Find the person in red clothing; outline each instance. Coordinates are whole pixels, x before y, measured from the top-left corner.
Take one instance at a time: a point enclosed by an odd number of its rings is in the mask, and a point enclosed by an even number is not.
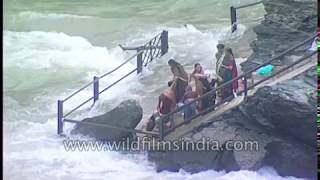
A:
[[[156,109],[156,110],[149,119],[147,123],[146,129],[147,131],[151,131],[154,129],[157,119],[158,119],[167,114],[175,110],[177,105],[175,92],[173,88],[175,81],[170,81],[168,84],[169,88],[168,88],[162,93],[160,95],[158,99],[158,103]],[[172,127],[174,124],[173,118],[174,117],[170,116],[164,119],[165,127],[168,128]]]
[[[237,67],[233,53],[231,48],[226,48],[225,51],[225,59],[222,66],[223,67],[230,73],[231,73],[231,79],[234,79],[238,77],[238,72]],[[236,80],[232,82],[232,90],[234,94],[237,92],[239,86],[238,81],[239,80]]]

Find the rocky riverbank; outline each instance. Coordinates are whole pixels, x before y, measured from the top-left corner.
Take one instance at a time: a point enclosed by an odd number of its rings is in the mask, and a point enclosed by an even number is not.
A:
[[[232,171],[245,169],[254,170],[267,166],[271,166],[282,176],[291,176],[316,179],[317,164],[316,143],[316,89],[317,77],[315,67],[293,78],[275,85],[260,88],[253,96],[249,97],[237,107],[226,112],[222,115],[213,119],[210,123],[204,124],[183,137],[190,142],[197,142],[203,138],[208,137],[219,142],[223,146],[229,141],[257,141],[259,146],[258,150],[250,151],[223,150],[219,151],[185,151],[181,152],[167,151],[155,151],[149,152],[149,160],[155,162],[158,170],[178,171],[180,168],[193,173],[209,169]],[[241,64],[243,71],[247,71],[254,67],[265,62],[274,56],[311,36],[316,31],[316,0],[263,0],[266,13],[265,18],[261,23],[253,29],[258,38],[250,44],[253,52],[246,62]],[[305,53],[306,45],[278,60],[278,65],[285,64],[295,56],[299,56]],[[274,20],[281,23],[275,23]]]
[[[250,57],[248,57],[247,61],[241,64],[243,71],[247,71],[265,62],[269,59],[301,42],[316,33],[317,19],[316,0],[262,0],[266,13],[263,21],[253,29],[257,36],[255,40],[250,45],[253,52]],[[290,56],[303,54],[308,47],[302,47],[284,57],[278,61],[278,64],[286,63]]]

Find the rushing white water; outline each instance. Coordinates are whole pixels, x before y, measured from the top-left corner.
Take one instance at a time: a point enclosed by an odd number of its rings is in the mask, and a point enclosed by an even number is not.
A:
[[[165,87],[170,71],[167,65],[167,60],[172,57],[178,60],[190,71],[194,62],[199,62],[207,69],[213,69],[212,57],[215,52],[215,45],[221,40],[228,40],[237,41],[243,34],[247,27],[240,25],[238,33],[230,35],[228,23],[220,22],[223,18],[228,19],[223,14],[211,19],[214,23],[200,21],[206,16],[199,11],[190,8],[196,4],[192,1],[175,1],[164,1],[160,7],[170,3],[173,4],[162,13],[159,19],[149,25],[148,16],[156,11],[156,4],[144,2],[139,5],[146,3],[146,7],[139,11],[138,17],[131,19],[136,22],[135,26],[129,24],[130,20],[106,18],[112,13],[105,12],[98,6],[89,6],[84,1],[72,7],[66,2],[60,2],[71,9],[66,8],[58,3],[42,6],[44,2],[30,1],[31,5],[24,6],[20,1],[6,2],[6,14],[4,36],[4,163],[4,171],[5,179],[134,179],[138,180],[147,179],[187,179],[191,180],[202,179],[219,179],[223,180],[244,179],[297,179],[293,177],[281,177],[271,168],[266,167],[258,171],[219,172],[212,170],[191,174],[183,171],[177,172],[165,172],[157,173],[153,164],[147,160],[147,155],[142,153],[132,154],[123,154],[116,152],[67,152],[62,144],[63,138],[56,135],[56,100],[64,98],[90,81],[94,75],[100,75],[114,68],[134,53],[124,52],[115,44],[120,43],[127,45],[140,45],[163,29],[167,29],[169,33],[169,53],[151,64],[140,76],[132,75],[113,88],[101,95],[99,102],[91,111],[85,111],[72,117],[77,119],[102,113],[116,105],[125,99],[133,98],[139,101],[143,107],[145,116],[151,113],[155,105],[156,97]],[[101,87],[105,87],[109,84],[136,67],[134,60],[100,82]],[[92,96],[91,86],[63,105],[65,111],[70,110],[81,102]],[[128,9],[133,8],[125,2],[119,3],[115,1],[105,8],[116,14],[112,7]],[[191,21],[185,21],[184,12],[187,8],[198,13]],[[171,17],[174,12],[180,14],[173,17],[169,23],[163,23],[162,17]],[[206,7],[208,1],[203,1],[201,5],[205,11],[211,12]],[[228,6],[219,1],[216,5],[217,9]],[[140,20],[146,22],[139,29]],[[182,22],[191,23],[187,27],[183,26]],[[67,132],[73,127],[67,124]],[[133,14],[133,12],[126,12],[124,16]],[[122,33],[115,30],[125,29]],[[15,8],[21,9],[16,13]],[[98,26],[102,22],[103,28]],[[89,105],[81,109],[86,110]],[[207,16],[212,17],[208,12]]]

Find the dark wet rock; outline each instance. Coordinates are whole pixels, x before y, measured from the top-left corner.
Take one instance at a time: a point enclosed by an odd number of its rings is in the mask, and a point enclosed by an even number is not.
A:
[[[296,45],[316,33],[317,21],[316,0],[262,0],[266,12],[264,20],[253,29],[257,36],[256,40],[252,42],[250,46],[254,53],[249,57],[247,61],[241,64],[243,71],[247,71],[267,61],[274,56]],[[298,56],[302,55],[311,43],[298,49],[285,56],[297,55]],[[284,58],[279,60],[281,64]],[[280,22],[280,24],[275,22]],[[274,62],[278,64],[279,62]]]
[[[263,160],[262,164],[275,168],[280,176],[285,176],[289,174],[296,177],[317,177],[317,160],[315,159],[316,153],[315,149],[301,144],[297,144],[278,141],[269,143],[265,148],[267,152]]]
[[[210,169],[231,171],[232,170],[239,170],[239,167],[236,162],[233,155],[232,151],[216,150],[210,150],[211,146],[201,146],[204,145],[197,142],[199,141],[185,140],[179,142],[179,152],[172,149],[168,150],[158,151],[149,151],[148,156],[150,161],[156,161],[157,171],[171,171],[176,172],[180,170],[181,168],[187,171],[192,173],[196,173]],[[204,151],[195,150],[197,146],[201,149]],[[183,141],[186,145],[181,145]]]
[[[110,111],[104,114],[97,116],[89,118],[83,119],[82,122],[86,122],[103,124],[110,125],[123,128],[134,129],[142,119],[143,111],[140,105],[134,100],[128,100],[121,103],[116,107]],[[71,132],[75,134],[78,133],[96,138],[101,140],[114,141],[121,140],[126,137],[131,137],[132,133],[118,130],[106,127],[100,127],[83,124],[78,124]]]
[[[259,90],[256,95],[250,98],[242,108],[248,116],[250,114],[250,119],[254,120],[266,129],[273,131],[277,131],[291,136],[304,143],[314,146],[316,129],[315,125],[316,113],[316,100],[313,95],[315,92],[315,86],[312,87],[300,80],[293,80],[275,86],[265,87]]]

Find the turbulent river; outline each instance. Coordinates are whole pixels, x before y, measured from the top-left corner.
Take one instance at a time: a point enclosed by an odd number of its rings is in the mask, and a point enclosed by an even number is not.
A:
[[[79,0],[57,0],[53,1],[43,0],[4,0],[4,7],[4,159],[4,174],[6,179],[133,179],[137,180],[148,179],[200,179],[219,179],[223,180],[240,179],[297,179],[293,177],[280,177],[273,169],[268,167],[255,171],[219,172],[211,170],[193,174],[188,173],[182,170],[176,173],[170,172],[157,173],[153,164],[147,160],[147,155],[142,153],[132,154],[123,154],[116,152],[78,152],[69,152],[65,150],[62,142],[64,138],[56,135],[56,104],[58,99],[62,99],[69,95],[91,80],[94,75],[100,75],[112,69],[131,56],[133,52],[123,52],[117,45],[121,44],[131,46],[142,44],[164,29],[169,30],[169,53],[155,61],[138,76],[133,75],[101,95],[101,99],[91,111],[74,115],[75,120],[104,112],[126,99],[131,98],[138,100],[144,108],[144,119],[152,112],[155,105],[157,95],[165,88],[167,80],[171,78],[167,62],[168,58],[174,58],[183,64],[189,72],[195,62],[199,62],[207,69],[213,69],[213,58],[216,44],[220,41],[232,41],[237,45],[247,31],[254,25],[258,23],[257,19],[263,16],[264,10],[262,5],[244,9],[239,12],[240,26],[236,33],[230,34],[230,28],[229,9],[231,5],[246,4],[252,0],[146,0],[93,0],[89,1]],[[92,95],[92,89],[87,89],[65,104],[65,111],[70,110]],[[115,80],[136,67],[133,61],[101,82],[101,86],[106,87],[110,81]],[[72,125],[66,125],[66,133],[71,130]]]

